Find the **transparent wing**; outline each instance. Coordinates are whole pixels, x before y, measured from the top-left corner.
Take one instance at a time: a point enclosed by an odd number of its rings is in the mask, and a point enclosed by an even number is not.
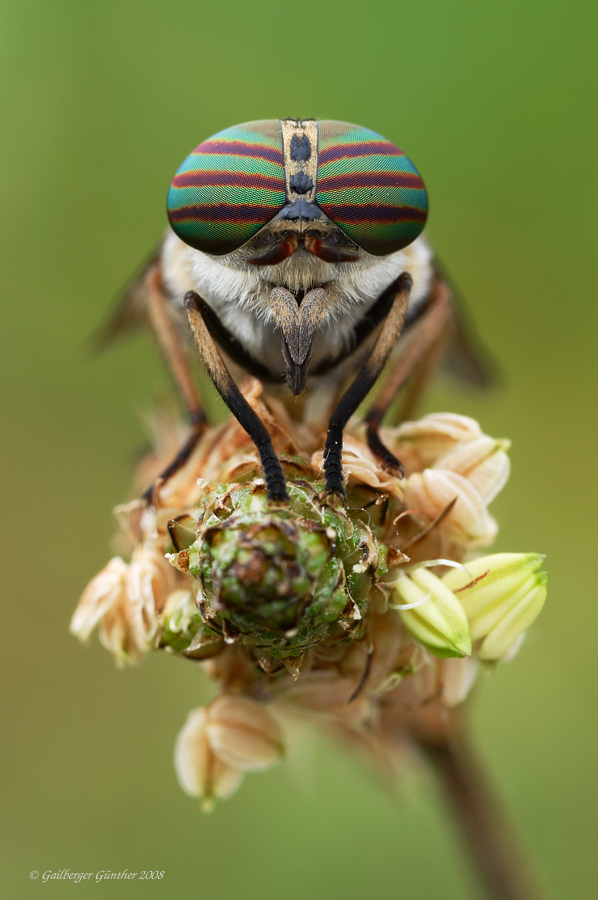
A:
[[[436,261],[436,268],[439,279],[447,285],[451,293],[453,313],[453,335],[445,351],[441,365],[441,370],[465,383],[481,388],[491,388],[501,382],[500,368],[494,357],[484,344],[478,335],[471,315],[461,293],[452,281],[443,266]]]
[[[161,251],[161,243],[144,262],[134,274],[119,296],[108,316],[91,337],[92,346],[97,351],[103,351],[116,340],[132,332],[147,322],[148,276],[150,272],[158,262]]]

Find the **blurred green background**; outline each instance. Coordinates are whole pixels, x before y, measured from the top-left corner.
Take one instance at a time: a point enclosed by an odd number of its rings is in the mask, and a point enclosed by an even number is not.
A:
[[[86,344],[129,275],[158,241],[165,223],[164,200],[171,176],[194,145],[224,127],[256,118],[316,116],[360,122],[404,147],[425,177],[433,208],[428,232],[506,375],[502,387],[482,398],[439,383],[425,407],[476,415],[488,433],[512,438],[513,476],[492,510],[502,525],[498,549],[546,551],[551,579],[548,603],[519,657],[482,684],[471,705],[475,738],[550,897],[580,900],[597,897],[595,638],[598,622],[594,573],[596,489],[595,258],[596,125],[594,109],[596,6],[586,0],[467,2],[251,2],[4,0],[0,8],[2,143],[2,322],[4,508],[3,725],[4,896],[148,896],[357,900],[363,897],[479,898],[454,828],[430,781],[412,778],[394,795],[384,790],[357,762],[315,734],[306,736],[294,759],[270,773],[247,777],[240,793],[206,819],[178,787],[172,766],[173,741],[189,710],[206,700],[211,689],[195,667],[157,654],[136,670],[117,671],[96,640],[85,650],[68,633],[69,617],[86,582],[107,562],[114,525],[110,508],[127,497],[133,459],[145,440],[139,414],[169,387],[149,340],[137,339],[95,358]],[[163,881],[92,884],[30,881],[29,872],[164,869]]]

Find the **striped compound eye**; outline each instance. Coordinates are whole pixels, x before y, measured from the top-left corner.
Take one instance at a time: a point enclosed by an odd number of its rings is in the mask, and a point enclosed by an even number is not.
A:
[[[279,121],[275,120],[262,120],[231,127],[215,135],[200,145],[188,156],[175,175],[168,194],[167,211],[171,226],[181,240],[198,250],[216,255],[231,253],[245,243],[261,228],[278,213],[285,203],[285,174]]]
[[[343,230],[359,247],[374,255],[385,255],[401,249],[411,243],[423,230],[428,214],[427,194],[423,182],[414,166],[401,150],[378,134],[362,127],[340,122],[326,120],[319,122],[318,167],[316,202],[329,218]]]

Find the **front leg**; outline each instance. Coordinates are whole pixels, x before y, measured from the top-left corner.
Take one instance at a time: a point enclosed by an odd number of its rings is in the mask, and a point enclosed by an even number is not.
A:
[[[195,292],[189,291],[185,296],[184,304],[195,341],[202,359],[215,386],[225,403],[256,445],[264,473],[270,501],[288,502],[288,495],[281,465],[274,450],[270,436],[262,421],[243,396],[230,374],[204,322],[203,313],[206,304]]]
[[[191,429],[189,436],[176,455],[142,495],[142,499],[151,503],[160,487],[182,468],[193,452],[206,426],[206,420],[181,337],[172,317],[172,311],[164,290],[161,271],[158,265],[154,262],[145,274],[144,281],[147,292],[147,310],[150,326],[187,410]]]
[[[412,285],[412,277],[407,273],[402,273],[395,283],[395,295],[387,318],[384,323],[368,359],[353,383],[345,393],[335,408],[329,421],[328,432],[324,453],[324,467],[326,478],[325,495],[333,494],[343,498],[345,494],[342,466],[342,445],[343,431],[347,422],[365,398],[379,377],[401,331]]]

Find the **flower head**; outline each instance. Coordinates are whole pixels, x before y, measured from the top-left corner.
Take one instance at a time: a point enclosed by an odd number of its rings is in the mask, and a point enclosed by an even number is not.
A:
[[[120,662],[136,662],[150,649],[165,650],[199,662],[218,687],[218,697],[204,709],[193,710],[177,740],[175,762],[180,784],[207,809],[237,788],[244,772],[263,770],[283,757],[280,715],[299,715],[328,723],[386,765],[412,738],[444,723],[450,710],[465,701],[481,663],[506,659],[539,612],[546,596],[546,579],[536,554],[498,554],[468,561],[468,554],[491,543],[498,527],[486,508],[508,478],[508,443],[485,436],[474,419],[441,413],[383,431],[384,441],[403,462],[407,477],[399,480],[383,469],[368,447],[359,426],[348,429],[343,456],[348,491],[344,508],[332,508],[321,495],[322,433],[292,421],[277,400],[262,401],[260,383],[250,378],[243,382],[244,395],[269,430],[287,477],[289,505],[269,503],[255,448],[236,420],[206,430],[187,463],[154,493],[152,505],[135,502],[119,510],[119,522],[132,550],[130,563],[116,557],[86,588],[70,628],[83,641],[97,625],[103,642]],[[163,442],[168,451],[143,462],[144,477],[159,471],[171,452],[168,427]]]
[[[291,484],[289,506],[272,507],[263,484],[259,480],[213,491],[198,520],[196,540],[169,558],[177,568],[194,576],[199,582],[197,605],[204,627],[229,643],[238,642],[262,653],[263,661],[270,657],[286,660],[291,667],[308,648],[327,638],[346,635],[358,626],[368,602],[373,583],[386,572],[386,548],[378,542],[372,529],[359,519],[332,509],[320,499],[315,489],[307,482]]]

